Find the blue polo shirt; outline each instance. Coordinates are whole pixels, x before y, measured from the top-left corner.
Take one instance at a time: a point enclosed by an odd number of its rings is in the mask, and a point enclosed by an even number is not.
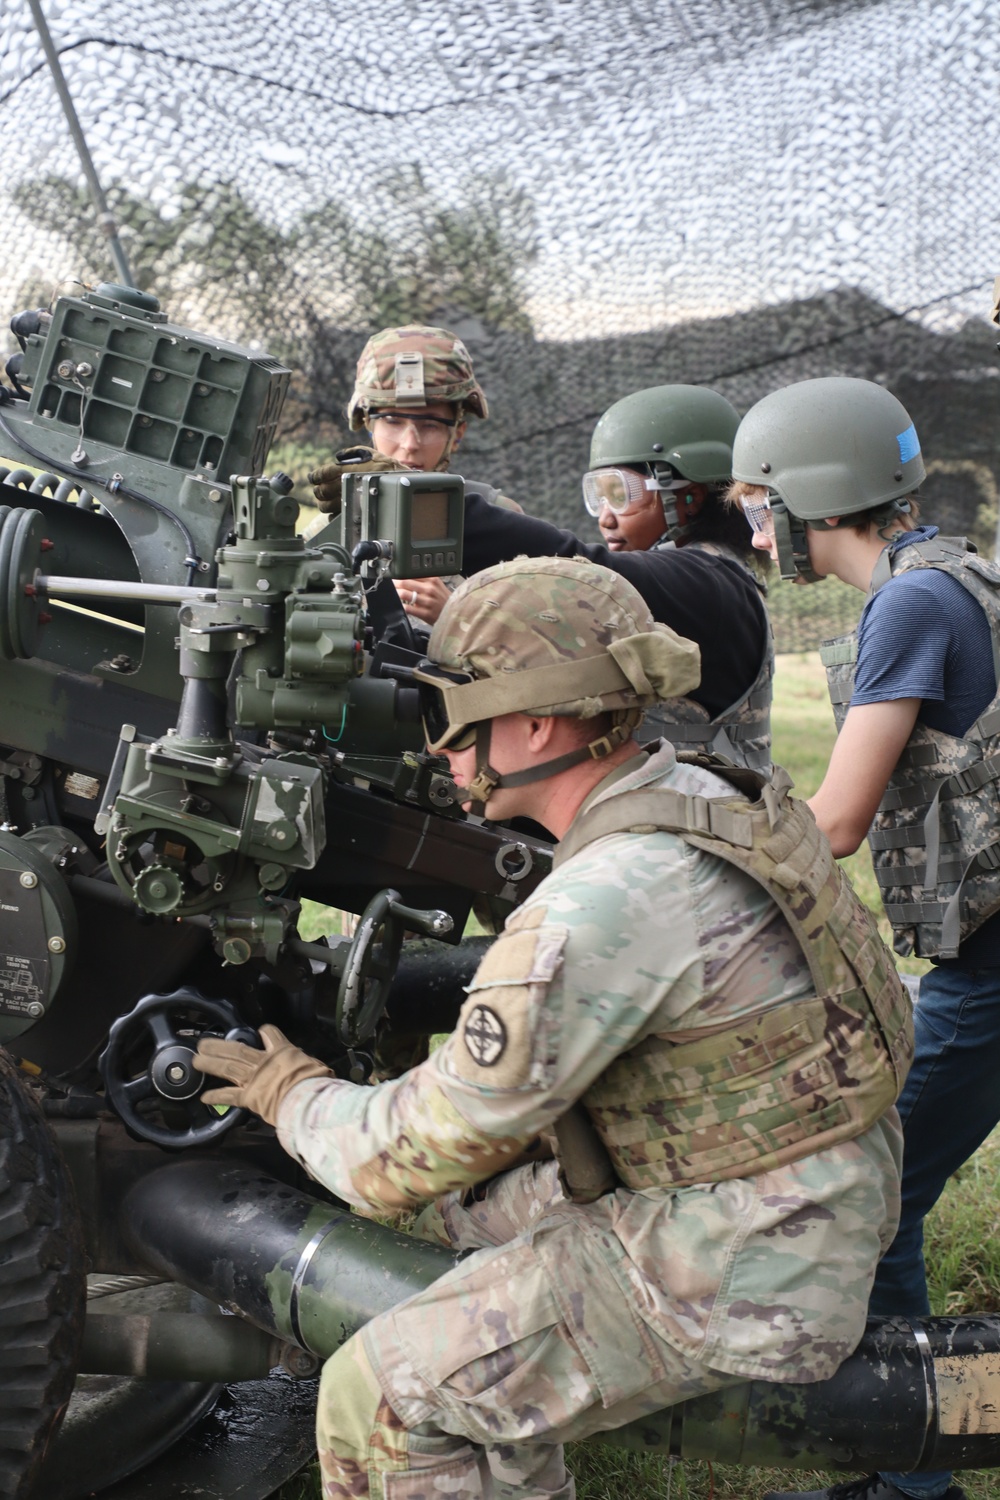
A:
[[[961,584],[939,569],[914,569],[894,577],[867,602],[860,619],[854,691],[850,707],[918,696],[922,701],[917,721],[950,735],[962,736],[997,695],[990,631],[984,610]],[[944,962],[967,968],[1000,967],[1000,916],[998,912],[964,942],[957,959]],[[936,527],[920,526],[891,545],[891,553],[936,537]]]

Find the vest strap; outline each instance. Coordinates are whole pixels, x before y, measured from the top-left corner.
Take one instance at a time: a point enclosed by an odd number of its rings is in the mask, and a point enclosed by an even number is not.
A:
[[[603,1143],[618,1178],[634,1190],[662,1190],[762,1172],[859,1135],[893,1103],[913,1052],[908,1000],[871,917],[860,904],[804,804],[786,800],[790,780],[780,769],[770,781],[701,756],[684,760],[723,775],[734,787],[730,796],[711,798],[660,787],[621,791],[588,808],[570,828],[555,853],[556,867],[598,839],[620,833],[672,832],[696,848],[726,860],[762,885],[787,923],[813,976],[813,996],[729,1017],[716,1027],[649,1035],[616,1057],[579,1099]],[[579,1171],[584,1191],[602,1190],[601,1160],[589,1149]],[[671,1110],[678,1127],[665,1136],[658,1122]]]
[[[625,832],[647,833],[659,830],[682,834],[689,833],[715,838],[740,848],[753,848],[753,821],[750,814],[733,809],[729,798],[714,799],[683,794],[670,789],[638,790],[615,796],[592,807],[574,823],[555,850],[553,868],[557,868],[587,845],[603,837]]]
[[[932,803],[937,799],[949,799],[973,794],[989,783],[1000,778],[1000,752],[943,777],[926,778],[919,782],[887,792],[880,804],[879,811],[887,812],[896,811],[906,807],[915,807]]]

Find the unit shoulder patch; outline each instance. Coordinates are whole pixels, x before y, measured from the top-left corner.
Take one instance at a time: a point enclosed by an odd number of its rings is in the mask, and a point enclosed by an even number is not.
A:
[[[449,1061],[458,1076],[470,1082],[502,1090],[544,1085],[555,1059],[550,1054],[559,1023],[547,1014],[546,1001],[551,982],[561,966],[569,930],[563,926],[545,926],[545,908],[534,909],[530,924],[504,932],[486,953],[476,973],[461,1013]]]
[[[501,1061],[507,1049],[508,1038],[506,1026],[497,1011],[485,1004],[478,1003],[473,1006],[465,1020],[462,1035],[463,1041],[474,1063],[481,1067],[493,1067]]]

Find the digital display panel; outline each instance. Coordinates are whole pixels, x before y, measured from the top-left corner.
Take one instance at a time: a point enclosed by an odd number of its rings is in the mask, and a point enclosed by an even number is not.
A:
[[[448,519],[449,515],[448,492],[443,490],[418,491],[413,497],[411,515],[411,539],[414,545],[418,545],[442,541],[449,537]]]

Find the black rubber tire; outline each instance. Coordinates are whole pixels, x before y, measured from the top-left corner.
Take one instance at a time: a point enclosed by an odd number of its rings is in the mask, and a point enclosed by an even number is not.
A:
[[[79,1214],[65,1165],[43,1115],[6,1054],[0,1051],[0,1497],[4,1500],[27,1500],[41,1463],[61,1421],[73,1387],[86,1308],[85,1254]]]

